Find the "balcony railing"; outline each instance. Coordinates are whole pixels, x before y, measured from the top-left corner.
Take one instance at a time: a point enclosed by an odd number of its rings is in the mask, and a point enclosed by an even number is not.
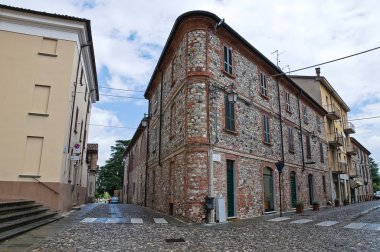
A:
[[[341,118],[341,114],[339,109],[334,105],[336,104],[328,104],[327,106],[326,104],[326,109],[328,113],[327,115],[326,115],[328,119],[333,120],[337,120]]]
[[[344,125],[344,132],[347,134],[351,134],[355,133],[355,128],[354,124],[350,122],[346,122]]]
[[[344,143],[343,136],[341,136],[335,133],[331,133],[327,136],[329,136],[329,143],[331,146],[338,147],[343,146]]]
[[[358,149],[357,147],[352,145],[353,144],[349,144],[348,146],[347,144],[346,154],[351,156],[359,154],[358,153]]]
[[[345,162],[339,161],[338,164],[338,170],[340,173],[344,173],[347,174],[348,172],[347,167],[347,163]]]

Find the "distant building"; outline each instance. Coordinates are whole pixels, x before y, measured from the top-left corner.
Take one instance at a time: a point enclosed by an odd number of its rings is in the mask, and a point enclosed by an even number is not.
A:
[[[214,217],[206,213],[204,197],[209,196],[216,197],[216,220],[223,214],[230,218],[247,218],[280,210],[279,173],[275,166],[283,160],[285,165],[281,185],[282,210],[294,209],[299,201],[309,207],[313,201],[319,201],[323,206],[331,197],[330,179],[326,155],[327,147],[325,128],[321,124],[327,111],[291,80],[275,65],[217,16],[209,12],[193,11],[181,15],[176,21],[144,95],[149,101],[149,114],[141,123],[125,153],[125,174],[124,189],[127,194],[125,202],[144,205],[190,222],[201,222]]]
[[[350,165],[350,174],[351,196],[351,202],[359,202],[371,200],[373,197],[373,190],[372,177],[369,162],[369,156],[371,153],[361,144],[354,138],[351,138],[351,144],[348,150],[351,153],[352,157]]]
[[[87,188],[87,202],[91,203],[96,201],[95,200],[96,182],[96,175],[98,171],[98,163],[97,165],[98,157],[98,144],[91,143],[87,144],[86,161],[86,163],[88,167],[87,173],[88,171]]]
[[[328,151],[328,166],[331,173],[332,191],[332,199],[339,201],[340,204],[351,200],[350,175],[350,166],[354,153],[350,152],[349,148],[351,145],[350,135],[355,133],[355,127],[353,123],[348,121],[347,113],[351,110],[324,76],[320,76],[320,69],[316,68],[316,76],[291,76],[291,79],[297,83],[301,87],[322,106],[329,112],[327,114],[320,123],[325,127],[326,133],[326,137],[329,146]]]
[[[1,144],[0,151],[0,190],[2,199],[28,199],[37,201],[59,212],[70,210],[72,205],[81,204],[86,201],[87,172],[89,165],[85,162],[89,120],[92,104],[99,100],[97,77],[90,21],[85,19],[0,5],[0,74],[1,78],[0,111],[2,125],[0,133]]]

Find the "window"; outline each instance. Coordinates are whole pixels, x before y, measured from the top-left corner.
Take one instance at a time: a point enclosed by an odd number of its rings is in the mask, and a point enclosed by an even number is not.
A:
[[[310,136],[308,135],[306,135],[306,154],[307,158],[311,159],[311,149],[310,140]]]
[[[225,46],[224,47],[224,71],[231,75],[232,75],[232,48]]]
[[[174,136],[175,134],[175,123],[176,119],[175,121],[176,112],[175,103],[173,103],[170,108],[170,137]]]
[[[156,141],[157,133],[156,135],[157,131],[157,128],[155,128],[157,127],[153,128],[153,132],[152,137],[153,135],[152,144],[152,152],[155,152],[156,150]]]
[[[86,84],[85,91],[84,100],[87,101],[87,95],[88,89]]]
[[[285,93],[286,105],[286,110],[287,112],[291,112],[290,97],[290,93],[286,91]]]
[[[289,145],[289,150],[290,152],[294,152],[294,141],[293,132],[293,128],[289,127],[288,129]]]
[[[324,174],[322,177],[323,186],[323,190],[326,194],[326,182]]]
[[[267,83],[266,76],[262,73],[260,73],[260,77],[261,89],[261,93],[263,96],[267,96]]]
[[[38,54],[40,55],[56,57],[57,56],[56,53],[58,41],[57,39],[47,38],[43,38],[40,50]]]
[[[41,159],[42,155],[44,138],[43,137],[27,136],[26,143],[24,159],[24,165],[22,174],[25,175],[39,175],[41,164]]]
[[[317,128],[318,132],[321,132],[321,120],[319,116],[316,116],[316,120]]]
[[[76,110],[75,123],[74,129],[74,133],[77,133],[78,117],[79,113],[79,109],[77,106]]]
[[[227,95],[225,97],[225,129],[231,131],[235,131],[235,114],[234,103],[230,102],[229,101]]]
[[[33,94],[32,113],[32,114],[47,115],[50,93],[50,86],[39,85],[35,85]]]
[[[303,113],[303,118],[305,123],[308,124],[308,110],[306,106],[304,106]]]
[[[324,163],[324,156],[323,145],[324,144],[320,143],[320,159],[321,163]]]
[[[269,117],[268,115],[264,115],[263,118],[263,135],[264,143],[270,143],[270,132]]]

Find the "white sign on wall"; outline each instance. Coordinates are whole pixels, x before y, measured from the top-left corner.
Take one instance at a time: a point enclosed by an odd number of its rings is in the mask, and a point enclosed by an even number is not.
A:
[[[76,143],[75,145],[74,143],[73,150],[73,154],[80,154],[81,152],[81,147],[80,143]]]

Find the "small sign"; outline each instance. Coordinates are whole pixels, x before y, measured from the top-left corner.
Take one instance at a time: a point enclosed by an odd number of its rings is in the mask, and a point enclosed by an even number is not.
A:
[[[81,152],[81,147],[80,143],[76,143],[75,145],[74,143],[73,150],[73,154],[80,154]]]
[[[217,162],[221,162],[221,155],[219,154],[213,154],[213,161]]]
[[[79,161],[80,160],[80,156],[72,156],[71,155],[70,160],[75,161]]]

